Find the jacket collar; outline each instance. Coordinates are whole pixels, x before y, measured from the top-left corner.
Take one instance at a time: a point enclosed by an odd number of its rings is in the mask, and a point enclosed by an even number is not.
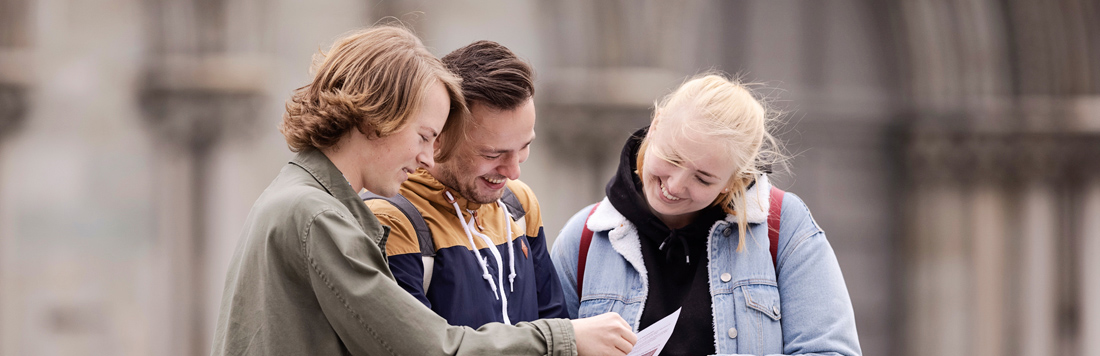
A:
[[[480,208],[482,204],[471,201],[460,195],[457,191],[446,186],[439,181],[426,170],[421,168],[417,170],[414,174],[410,174],[407,182],[402,186],[413,192],[415,195],[423,197],[437,197],[431,199],[435,202],[446,205],[449,210],[451,205],[443,193],[449,190],[461,208],[473,211]]]
[[[311,148],[307,148],[296,154],[289,163],[300,167],[313,177],[322,187],[328,193],[339,201],[350,211],[366,234],[372,238],[378,238],[377,242],[383,241],[388,234],[388,228],[383,226],[355,192],[342,173],[321,151]]]
[[[758,224],[766,222],[770,204],[770,196],[771,184],[766,175],[761,175],[746,193],[747,205],[747,223],[752,224]],[[611,205],[606,197],[588,219],[587,226],[591,231],[606,231],[629,224],[631,223]],[[737,222],[736,216],[727,214],[724,220],[731,222]]]

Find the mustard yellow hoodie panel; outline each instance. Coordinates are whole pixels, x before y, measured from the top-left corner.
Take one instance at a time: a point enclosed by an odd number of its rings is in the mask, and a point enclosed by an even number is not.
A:
[[[469,249],[470,243],[452,204],[447,202],[444,186],[424,170],[419,170],[414,174],[410,175],[409,180],[403,183],[400,192],[421,214],[432,233],[436,250],[458,246],[463,246]],[[506,184],[514,193],[525,209],[526,231],[520,231],[519,225],[507,217],[498,204],[480,204],[471,202],[460,196],[455,196],[464,220],[469,222],[474,216],[466,210],[471,208],[477,212],[476,229],[490,238],[495,245],[507,244],[507,238],[517,239],[521,233],[531,237],[537,236],[542,223],[539,205],[529,186],[520,181],[510,180]],[[365,202],[384,225],[391,226],[391,233],[386,250],[389,256],[420,252],[420,247],[412,224],[401,211],[385,200],[377,199]],[[480,237],[474,236],[474,243],[477,249],[489,248]]]
[[[399,209],[383,199],[373,199],[366,201],[367,206],[374,214],[381,224],[391,228],[389,236],[386,243],[386,252],[387,256],[391,256],[412,253],[420,253],[420,247],[416,235],[415,230],[408,218]]]

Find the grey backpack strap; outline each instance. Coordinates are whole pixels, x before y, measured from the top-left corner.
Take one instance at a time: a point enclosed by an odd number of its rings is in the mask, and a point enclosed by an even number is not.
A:
[[[506,186],[501,198],[500,198],[504,205],[508,208],[508,212],[513,221],[514,221],[519,225],[521,233],[526,234],[526,221],[524,217],[526,213],[524,208],[512,190]],[[510,239],[513,236],[509,236]]]
[[[367,191],[360,193],[360,198],[364,200],[382,199],[388,201],[400,210],[409,220],[413,226],[420,246],[422,257],[435,257],[434,241],[431,233],[422,215],[408,199],[399,194],[391,198],[384,197]]]
[[[506,186],[504,192],[501,198],[502,202],[507,206],[510,214],[513,220],[518,221],[521,219],[523,219],[526,213],[524,208],[513,191]]]

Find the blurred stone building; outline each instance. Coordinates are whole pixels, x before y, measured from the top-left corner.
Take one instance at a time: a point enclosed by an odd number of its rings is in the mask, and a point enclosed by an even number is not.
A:
[[[736,1],[469,1],[107,0],[0,0],[0,355],[199,355],[208,353],[226,269],[250,205],[291,155],[275,128],[291,91],[307,82],[310,57],[340,34],[393,15],[407,22],[438,56],[478,39],[497,40],[534,64],[537,71],[538,138],[521,177],[539,194],[548,236],[555,236],[569,215],[601,197],[626,135],[648,122],[653,102],[689,76],[710,69],[739,74],[786,115],[778,132],[792,154],[791,173],[777,175],[778,185],[803,197],[836,250],[854,303],[862,346],[866,355],[1091,355],[1100,349],[1100,262],[1100,197],[1100,2],[1094,0]]]

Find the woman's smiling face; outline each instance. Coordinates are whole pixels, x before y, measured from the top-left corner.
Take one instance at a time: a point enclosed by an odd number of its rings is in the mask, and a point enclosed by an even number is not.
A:
[[[670,112],[656,120],[650,129],[642,163],[642,170],[639,174],[643,183],[643,191],[647,201],[656,216],[672,229],[687,225],[698,212],[712,204],[725,189],[739,164],[729,157],[726,150],[721,147],[725,142],[704,133],[696,133],[691,130],[683,130],[680,126],[687,120],[695,120],[694,113],[678,111]]]

